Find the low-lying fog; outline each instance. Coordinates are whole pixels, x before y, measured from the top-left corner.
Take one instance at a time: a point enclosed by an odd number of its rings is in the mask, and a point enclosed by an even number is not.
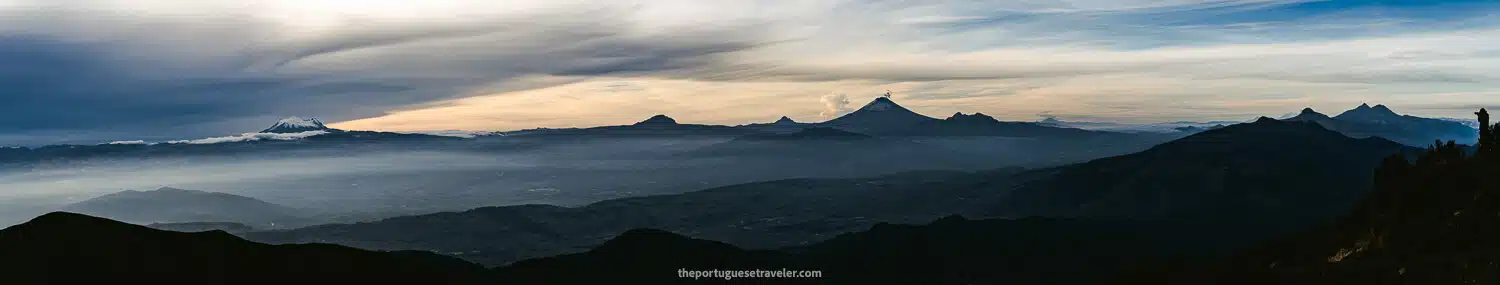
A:
[[[926,169],[978,170],[1008,166],[1039,166],[1078,161],[1139,150],[1150,145],[1090,146],[1059,146],[1055,143],[1025,143],[978,139],[925,140],[917,146],[815,145],[785,144],[745,151],[731,155],[699,155],[696,151],[725,145],[726,139],[618,139],[546,142],[536,147],[473,147],[449,150],[378,150],[305,149],[217,156],[97,158],[0,170],[0,225],[11,225],[74,202],[125,190],[148,190],[171,187],[242,195],[331,217],[327,220],[345,222],[393,216],[469,209],[477,207],[536,203],[572,206],[621,197],[683,192],[740,183],[799,177],[857,177]]]

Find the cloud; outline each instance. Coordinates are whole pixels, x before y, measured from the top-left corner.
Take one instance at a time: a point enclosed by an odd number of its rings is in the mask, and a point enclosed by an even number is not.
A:
[[[980,111],[999,117],[1023,118],[1052,109],[1122,120],[1232,119],[1259,112],[1277,114],[1307,106],[1340,108],[1348,102],[1375,101],[1421,105],[1433,115],[1463,117],[1452,108],[1483,102],[1440,94],[1500,95],[1493,75],[1500,72],[1500,21],[1490,16],[1500,9],[1489,1],[1112,0],[935,1],[597,1],[364,1],[359,6],[339,1],[82,1],[9,1],[0,10],[0,88],[0,145],[128,140],[162,141],[254,131],[288,114],[314,115],[345,126],[389,130],[501,128],[636,122],[635,112],[703,114],[699,121],[741,123],[784,115],[816,116],[841,111],[811,100],[834,90],[872,97],[889,88],[903,95],[902,103],[920,112]],[[627,90],[595,86],[600,78],[637,83]],[[449,116],[423,110],[465,110]],[[597,113],[603,108],[619,108],[616,115]],[[614,93],[628,101],[591,94]],[[725,111],[732,102],[747,110]]]
[[[171,144],[210,144],[234,142],[259,141],[262,140],[296,140],[319,135],[327,134],[329,132],[320,130],[318,131],[312,131],[293,133],[245,133],[237,136],[217,137],[189,140],[179,140],[165,142]]]
[[[399,133],[414,134],[421,134],[437,136],[442,136],[464,138],[473,138],[477,136],[489,134],[489,132],[475,131],[451,130],[438,130],[434,131],[427,131],[405,132],[401,132]]]
[[[617,11],[588,10],[467,22],[381,22],[337,28],[335,32],[277,36],[277,26],[228,15],[187,19],[138,15],[115,11],[58,9],[21,12],[0,10],[0,15],[19,15],[16,26],[28,26],[27,30],[0,29],[0,76],[0,90],[5,90],[0,107],[0,130],[12,136],[63,131],[81,136],[54,142],[118,140],[120,135],[106,130],[129,133],[135,138],[161,140],[210,136],[262,128],[277,118],[292,114],[312,114],[335,121],[378,116],[394,110],[417,107],[438,101],[489,93],[545,87],[521,80],[539,75],[594,76],[613,74],[665,74],[712,64],[717,56],[757,46],[755,39],[713,38],[714,34],[737,37],[706,26],[696,32],[685,29],[680,34],[642,35]],[[179,26],[215,27],[221,25],[239,27],[227,32],[173,28]],[[130,35],[134,29],[155,29],[156,34]],[[0,144],[35,141],[35,139],[1,141]],[[184,39],[199,39],[187,44],[177,44]],[[116,23],[115,28],[98,22]]]
[[[828,94],[821,97],[820,101],[824,106],[824,111],[820,115],[824,117],[834,117],[850,111],[849,105],[850,101],[846,95],[842,93],[836,94]]]

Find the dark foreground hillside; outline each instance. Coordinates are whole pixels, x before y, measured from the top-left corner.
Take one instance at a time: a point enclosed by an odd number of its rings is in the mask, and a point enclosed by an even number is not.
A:
[[[1450,143],[1434,145],[1413,161],[1403,156],[1389,157],[1375,172],[1375,187],[1354,209],[1331,224],[1255,247],[1221,263],[1170,269],[1174,273],[1156,281],[1172,281],[1184,284],[1500,284],[1500,153],[1494,127],[1490,126],[1487,112],[1480,110],[1479,119],[1483,127],[1477,149],[1470,155],[1464,147]]]
[[[831,240],[804,247],[783,249],[779,251],[745,250],[724,243],[690,238],[664,231],[644,229],[632,230],[588,252],[529,260],[494,269],[496,280],[508,284],[602,284],[606,283],[667,284],[686,282],[726,283],[722,278],[693,279],[680,277],[679,270],[785,270],[790,272],[817,271],[819,278],[784,277],[776,278],[730,278],[731,283],[752,284],[1095,284],[1108,283],[1121,272],[1195,257],[1194,252],[1213,249],[1186,241],[1209,239],[1218,234],[1211,231],[1193,233],[1173,230],[1187,225],[1163,223],[1137,223],[1125,221],[1096,221],[1042,218],[973,220],[951,215],[927,225],[879,224],[867,231],[841,235]]]
[[[279,284],[292,281],[301,282],[328,281],[340,284],[364,283],[453,284],[477,284],[480,267],[452,258],[421,252],[375,252],[328,244],[270,245],[250,242],[221,231],[187,233],[163,231],[101,218],[64,212],[54,212],[0,231],[0,274],[3,284],[83,284],[107,282],[194,284],[230,283],[245,284]]]
[[[1218,231],[1183,232],[1171,230],[1209,226],[1038,218],[971,220],[952,215],[927,225],[879,224],[866,231],[841,235],[823,243],[778,250],[745,250],[720,242],[689,238],[665,231],[645,229],[630,230],[587,252],[525,261],[485,271],[469,262],[425,252],[375,252],[324,244],[270,245],[248,242],[219,231],[193,233],[167,232],[84,215],[58,212],[0,231],[0,270],[12,284],[91,282],[108,275],[111,281],[149,281],[157,283],[221,283],[276,284],[294,278],[299,282],[442,284],[605,284],[719,283],[784,284],[1076,284],[1097,284],[1123,270],[1194,256],[1195,252],[1212,250],[1213,246],[1190,241],[1212,239]],[[818,271],[818,278],[731,279],[679,277],[679,270],[714,270]]]

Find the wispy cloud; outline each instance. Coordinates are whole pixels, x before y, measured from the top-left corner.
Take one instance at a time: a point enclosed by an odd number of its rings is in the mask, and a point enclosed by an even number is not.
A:
[[[278,117],[311,113],[349,127],[397,130],[522,128],[532,126],[592,125],[639,120],[636,113],[680,113],[701,121],[740,123],[785,115],[817,117],[829,109],[822,96],[838,91],[857,103],[889,89],[903,95],[902,103],[925,112],[980,111],[1003,118],[1033,118],[1037,112],[1056,110],[1126,121],[1238,119],[1250,115],[1279,114],[1306,106],[1335,109],[1363,101],[1409,104],[1424,114],[1459,117],[1455,108],[1484,102],[1442,94],[1500,94],[1493,75],[1500,72],[1500,6],[1490,1],[1118,0],[929,1],[503,1],[255,1],[88,0],[82,1],[8,1],[0,7],[0,95],[1,144],[56,139],[96,141],[206,137],[257,129]],[[606,81],[631,82],[631,88],[596,87]],[[464,110],[439,116],[429,110]]]

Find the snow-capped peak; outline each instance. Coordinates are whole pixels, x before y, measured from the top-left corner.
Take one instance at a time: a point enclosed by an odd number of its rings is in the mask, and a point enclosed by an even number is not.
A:
[[[315,118],[305,119],[293,116],[282,119],[278,121],[269,128],[262,131],[262,133],[296,133],[321,130],[330,130],[321,122]]]
[[[294,116],[282,119],[277,122],[278,125],[294,127],[323,127],[323,125],[320,121],[315,118],[308,119],[304,119],[299,117]]]

